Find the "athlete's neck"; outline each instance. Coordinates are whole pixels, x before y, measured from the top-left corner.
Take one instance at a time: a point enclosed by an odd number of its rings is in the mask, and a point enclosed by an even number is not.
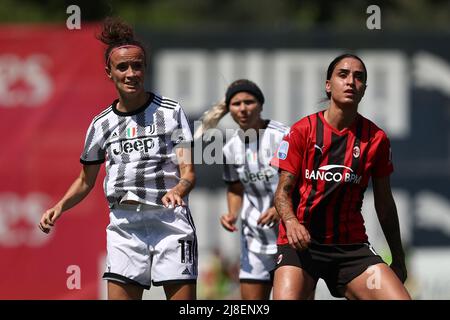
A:
[[[254,120],[254,124],[253,122],[249,124],[244,126],[240,126],[241,129],[245,131],[251,129],[258,131],[258,130],[265,129],[267,125],[266,120],[265,120],[261,118]]]
[[[119,94],[119,102],[118,102],[116,107],[118,111],[123,112],[131,112],[137,109],[145,104],[145,103],[148,99],[148,95],[149,94],[144,91],[143,91],[136,96],[132,96],[121,94]]]
[[[260,118],[259,118],[255,125],[252,128],[256,130],[258,130],[265,129],[267,125],[266,121],[264,119]]]
[[[324,117],[328,124],[340,131],[349,127],[353,123],[356,118],[358,113],[357,110],[357,106],[346,106],[342,108],[335,105],[331,104],[324,114]]]

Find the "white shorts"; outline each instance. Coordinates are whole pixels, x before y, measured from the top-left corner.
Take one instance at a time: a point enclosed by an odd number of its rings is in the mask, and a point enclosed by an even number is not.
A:
[[[156,287],[167,283],[196,283],[198,271],[198,258],[197,241],[194,223],[188,207],[177,207],[173,209],[156,208],[148,209],[144,208],[137,212],[137,205],[122,204],[110,211],[110,223],[107,228],[107,253],[106,268],[103,279],[139,285],[146,289],[150,289],[152,282]]]
[[[276,254],[270,254],[256,253],[249,250],[246,242],[241,234],[241,246],[240,265],[240,269],[239,278],[241,282],[270,282],[271,280],[270,272],[275,269],[276,265]]]

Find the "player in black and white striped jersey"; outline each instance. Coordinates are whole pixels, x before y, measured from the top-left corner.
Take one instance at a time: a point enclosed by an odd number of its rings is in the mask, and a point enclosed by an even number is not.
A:
[[[273,205],[273,199],[278,181],[278,172],[268,164],[283,138],[290,128],[274,120],[265,120],[260,117],[264,100],[264,96],[256,84],[246,79],[241,79],[233,82],[229,87],[226,93],[225,101],[213,107],[204,114],[202,127],[196,133],[196,137],[203,131],[216,126],[221,117],[229,112],[240,128],[226,144],[223,149],[224,159],[224,169],[223,178],[228,185],[227,198],[229,212],[221,217],[222,226],[229,231],[237,231],[236,224],[240,211],[242,220],[241,237],[241,266],[239,275],[241,286],[241,295],[243,299],[269,299],[272,286],[270,278],[270,271],[275,268],[275,254],[277,250],[276,242],[278,231],[278,216]]]
[[[192,138],[187,118],[178,102],[149,92],[147,101],[140,107],[132,112],[122,112],[117,109],[118,100],[114,101],[110,106],[93,120],[88,130],[84,150],[80,160],[84,164],[91,164],[102,163],[106,160],[107,175],[105,181],[105,194],[110,204],[132,200],[151,205],[163,205],[162,198],[167,192],[178,184],[179,180],[178,168],[175,151],[179,143],[189,143]]]
[[[115,85],[119,98],[93,120],[88,130],[82,155],[80,160],[83,165],[80,175],[58,203],[44,213],[39,225],[42,231],[48,233],[62,213],[74,206],[87,196],[94,185],[101,164],[106,161],[105,194],[110,206],[110,223],[107,228],[107,264],[103,278],[108,280],[108,299],[141,299],[144,288],[150,289],[151,284],[163,286],[168,299],[196,299],[197,260],[198,250],[194,223],[188,205],[188,195],[194,186],[195,176],[190,150],[192,137],[186,116],[178,102],[144,90],[146,55],[143,45],[134,39],[133,30],[120,20],[108,19],[103,26],[103,31],[99,39],[108,46],[105,53],[106,73]]]
[[[274,120],[270,120],[264,124],[265,128],[264,134],[253,139],[250,135],[244,136],[238,132],[228,141],[223,150],[226,161],[224,168],[223,178],[225,182],[232,184],[238,182],[244,187],[243,201],[241,212],[243,224],[243,232],[247,241],[247,246],[250,251],[264,254],[273,254],[276,246],[276,233],[274,228],[261,228],[258,223],[262,214],[268,210],[273,208],[273,198],[276,188],[278,179],[276,170],[269,166],[267,161],[276,149],[289,128]],[[267,225],[273,224],[273,218]],[[247,136],[249,141],[245,142]]]

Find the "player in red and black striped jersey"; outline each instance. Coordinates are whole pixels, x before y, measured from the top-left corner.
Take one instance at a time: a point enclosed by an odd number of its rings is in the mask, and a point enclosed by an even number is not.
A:
[[[272,165],[280,169],[280,178],[275,198],[275,206],[282,219],[278,240],[278,252],[277,267],[274,274],[274,299],[291,299],[306,298],[314,288],[318,279],[323,278],[334,296],[352,299],[410,299],[409,295],[402,283],[406,280],[406,267],[401,242],[397,212],[390,187],[389,175],[393,172],[389,139],[381,129],[358,113],[358,105],[365,92],[367,73],[364,63],[356,55],[344,54],[333,60],[327,71],[326,92],[331,104],[326,110],[308,116],[295,123],[279,147],[277,154],[272,160]],[[392,254],[393,262],[390,269],[369,245],[361,211],[363,196],[372,176],[376,210]],[[299,203],[295,209],[292,204],[292,193],[299,193]],[[377,285],[368,285],[370,277],[377,277]],[[293,190],[297,184],[298,190]]]
[[[311,235],[316,241],[326,244],[343,244],[364,242],[368,240],[365,230],[361,210],[363,195],[369,181],[370,176],[381,177],[388,175],[394,170],[389,158],[389,141],[384,132],[369,120],[358,114],[351,126],[339,131],[326,122],[324,118],[324,110],[300,120],[295,124],[285,142],[289,144],[289,155],[286,159],[278,158],[280,168],[296,175],[302,172],[299,189],[299,194],[303,195],[297,208],[297,216],[300,222],[307,226]],[[284,244],[288,243],[284,226],[282,226],[278,244]]]

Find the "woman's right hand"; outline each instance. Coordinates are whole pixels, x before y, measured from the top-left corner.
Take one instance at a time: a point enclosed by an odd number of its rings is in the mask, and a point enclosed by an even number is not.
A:
[[[305,226],[298,221],[298,219],[293,217],[284,222],[286,229],[286,234],[290,245],[293,248],[301,251],[307,249],[311,241],[311,238],[309,233]]]
[[[237,216],[234,215],[230,213],[228,213],[226,214],[221,216],[220,221],[222,225],[227,231],[234,232],[238,230],[235,224],[237,220]]]
[[[57,219],[61,216],[62,212],[62,208],[60,206],[56,206],[52,208],[47,210],[42,216],[39,225],[40,230],[48,234],[54,226],[55,223]]]

